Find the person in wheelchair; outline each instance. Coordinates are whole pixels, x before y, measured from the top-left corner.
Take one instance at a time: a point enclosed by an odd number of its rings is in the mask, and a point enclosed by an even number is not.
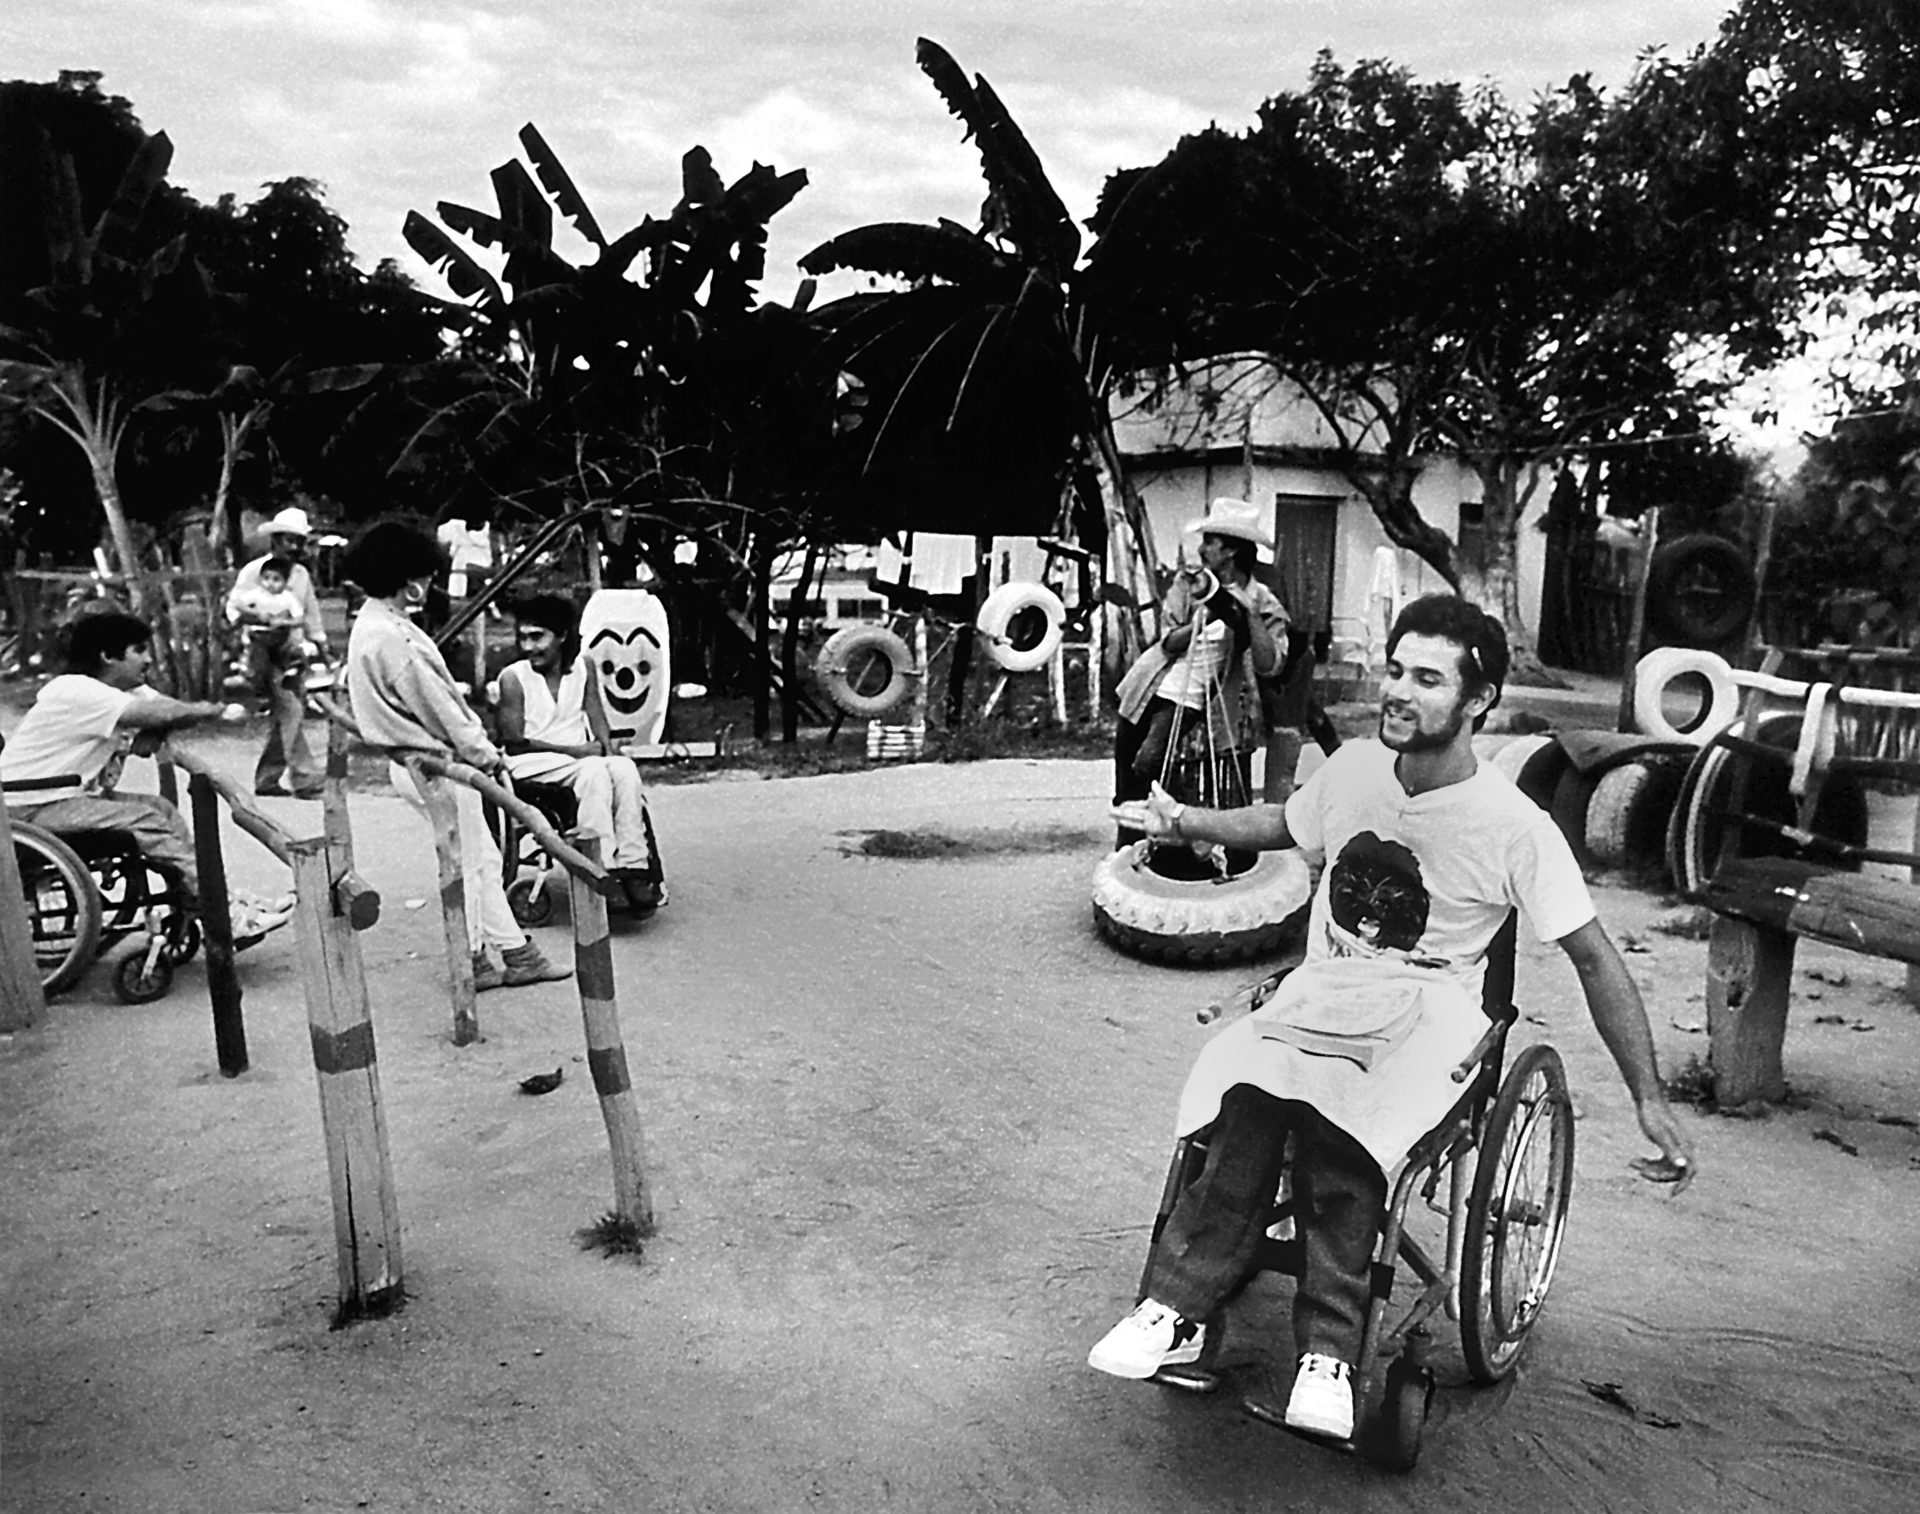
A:
[[[198,911],[199,888],[192,835],[180,810],[159,795],[118,793],[115,788],[127,754],[152,748],[173,730],[224,718],[229,708],[219,703],[177,700],[148,687],[151,630],[143,620],[121,612],[106,612],[81,617],[72,628],[67,643],[67,671],[47,682],[0,754],[0,778],[11,814],[67,839],[104,833],[125,835],[151,867],[175,886],[183,911]]]
[[[1241,500],[1217,499],[1187,533],[1199,536],[1201,568],[1177,574],[1163,607],[1164,634],[1135,660],[1116,690],[1120,714],[1114,742],[1114,804],[1146,798],[1155,776],[1164,771],[1170,746],[1187,726],[1207,730],[1214,744],[1250,752],[1257,705],[1250,696],[1256,681],[1280,670],[1289,616],[1275,594],[1253,576],[1259,550],[1273,545],[1259,523],[1257,507]],[[1140,840],[1139,833],[1122,826],[1116,847]],[[1224,729],[1228,720],[1237,720],[1241,730]]]
[[[1298,1366],[1283,1418],[1287,1427],[1341,1441],[1354,1434],[1354,1379],[1369,1307],[1371,1264],[1387,1196],[1386,1175],[1452,1107],[1460,1092],[1451,1075],[1487,1031],[1479,986],[1489,945],[1514,908],[1573,961],[1590,1013],[1634,1100],[1642,1130],[1663,1155],[1645,1171],[1683,1187],[1694,1172],[1690,1146],[1666,1101],[1641,996],[1597,916],[1572,851],[1547,815],[1472,751],[1472,735],[1499,699],[1509,660],[1504,627],[1462,597],[1435,594],[1409,604],[1391,629],[1376,741],[1347,742],[1284,804],[1211,811],[1178,803],[1157,786],[1144,811],[1148,835],[1252,849],[1296,847],[1328,862],[1312,903],[1306,958],[1265,1006],[1214,1036],[1188,1076],[1176,1124],[1182,1137],[1210,1129],[1204,1166],[1173,1207],[1152,1254],[1140,1304],[1091,1349],[1092,1368],[1136,1380],[1199,1360],[1213,1318],[1246,1280],[1283,1175],[1289,1175],[1302,1261],[1292,1314]]]
[[[665,902],[664,888],[648,825],[647,802],[637,765],[615,751],[592,664],[578,656],[577,615],[569,600],[545,593],[513,605],[517,644],[526,656],[504,668],[499,676],[498,729],[508,771],[517,783],[550,784],[567,788],[575,797],[579,830],[608,844],[607,869],[618,878],[633,910],[648,914]]]

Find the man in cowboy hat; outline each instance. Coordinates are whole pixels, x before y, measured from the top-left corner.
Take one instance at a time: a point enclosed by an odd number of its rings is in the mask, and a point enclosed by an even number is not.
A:
[[[303,680],[308,656],[299,644],[304,641],[321,661],[329,660],[328,640],[318,598],[303,560],[312,529],[305,509],[292,505],[280,511],[263,526],[270,548],[240,569],[226,604],[227,619],[235,625],[263,624],[253,606],[260,602],[260,575],[270,560],[283,559],[290,565],[285,590],[299,602],[302,615],[302,636],[287,639],[283,650],[262,660],[256,671],[254,689],[267,706],[269,731],[255,769],[255,793],[270,795],[293,794],[304,799],[320,797],[324,773],[305,737]]]
[[[1153,779],[1160,776],[1181,723],[1206,720],[1217,747],[1250,753],[1250,741],[1259,727],[1259,706],[1245,662],[1256,679],[1275,674],[1284,655],[1288,613],[1273,592],[1254,577],[1258,551],[1274,544],[1260,523],[1258,507],[1246,500],[1214,499],[1203,518],[1186,526],[1187,535],[1199,537],[1200,571],[1182,570],[1162,609],[1162,637],[1136,660],[1117,688],[1120,716],[1115,743],[1115,804],[1145,798]],[[1119,845],[1140,838],[1122,829]]]

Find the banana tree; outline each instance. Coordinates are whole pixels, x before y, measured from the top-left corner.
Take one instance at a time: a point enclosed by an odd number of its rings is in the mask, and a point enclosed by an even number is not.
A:
[[[145,138],[132,153],[113,199],[92,225],[86,224],[71,154],[45,143],[43,201],[51,273],[50,283],[29,292],[0,328],[0,402],[20,408],[69,437],[85,454],[113,550],[136,613],[143,613],[155,597],[137,554],[118,479],[118,459],[141,385],[128,374],[141,343],[140,322],[183,260],[185,237],[175,238],[144,257],[136,256],[134,234],[144,212],[164,183],[173,152],[169,139],[162,133]]]
[[[890,446],[909,453],[933,431],[953,436],[1010,394],[1023,393],[1043,410],[1057,408],[1065,428],[1053,461],[1060,484],[1092,472],[1111,547],[1112,567],[1135,605],[1152,601],[1157,561],[1142,502],[1126,480],[1107,408],[1115,379],[1100,332],[1076,284],[1081,238],[1034,148],[987,80],[976,74],[971,81],[944,48],[921,37],[915,59],[976,145],[988,191],[975,231],[945,218],[934,224],[879,222],[835,236],[801,258],[802,270],[817,275],[843,270],[898,277],[909,287],[882,297],[856,297],[838,329],[845,368],[884,399],[859,434],[866,468],[882,468]],[[1121,652],[1142,632],[1137,610],[1125,623]]]

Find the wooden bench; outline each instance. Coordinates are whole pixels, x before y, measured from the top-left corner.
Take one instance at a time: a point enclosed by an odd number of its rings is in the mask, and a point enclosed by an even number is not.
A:
[[[1920,760],[1906,738],[1890,744],[1882,735],[1870,755],[1845,755],[1827,731],[1818,745],[1819,757],[1807,766],[1811,742],[1798,753],[1728,734],[1717,741],[1749,759],[1733,786],[1725,845],[1700,899],[1716,915],[1709,936],[1706,995],[1714,1094],[1721,1107],[1780,1100],[1786,1091],[1782,1059],[1796,945],[1801,937],[1920,968],[1920,825],[1911,851],[1892,850],[1822,833],[1813,826],[1821,788],[1836,773],[1920,790]],[[1797,824],[1785,824],[1746,813],[1746,774],[1762,762],[1798,764],[1804,781]],[[1792,856],[1752,855],[1745,839],[1759,833],[1791,844]],[[1853,869],[1871,861],[1910,869],[1908,878],[1859,873]],[[1836,706],[1829,702],[1814,718],[1833,719]]]

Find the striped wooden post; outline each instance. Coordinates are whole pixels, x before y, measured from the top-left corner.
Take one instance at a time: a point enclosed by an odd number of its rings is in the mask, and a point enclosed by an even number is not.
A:
[[[234,1078],[248,1069],[249,1060],[242,1009],[242,990],[235,965],[229,893],[220,836],[219,794],[210,775],[195,772],[189,775],[192,827],[200,885],[201,925],[218,1065],[223,1076]]]
[[[408,765],[426,804],[434,834],[454,1025],[453,1044],[470,1045],[479,1038],[473,970],[472,946],[467,917],[456,798],[449,780],[431,775],[417,764]]]
[[[18,1031],[32,1025],[45,1009],[45,997],[32,943],[32,929],[6,805],[0,800],[0,1032]]]
[[[343,869],[338,884],[328,841],[316,838],[291,844],[296,895],[295,931],[317,1077],[334,1215],[341,1320],[379,1311],[398,1303],[404,1294],[398,1209],[381,1100],[364,967],[353,920],[377,918],[377,896]]]
[[[570,871],[571,909],[575,941],[575,976],[579,990],[587,1044],[589,1066],[608,1134],[613,1170],[616,1217],[632,1224],[642,1236],[651,1232],[653,1224],[652,1198],[645,1171],[644,1141],[619,1024],[606,902],[590,879]],[[598,865],[600,840],[575,833],[570,839],[581,853]]]

